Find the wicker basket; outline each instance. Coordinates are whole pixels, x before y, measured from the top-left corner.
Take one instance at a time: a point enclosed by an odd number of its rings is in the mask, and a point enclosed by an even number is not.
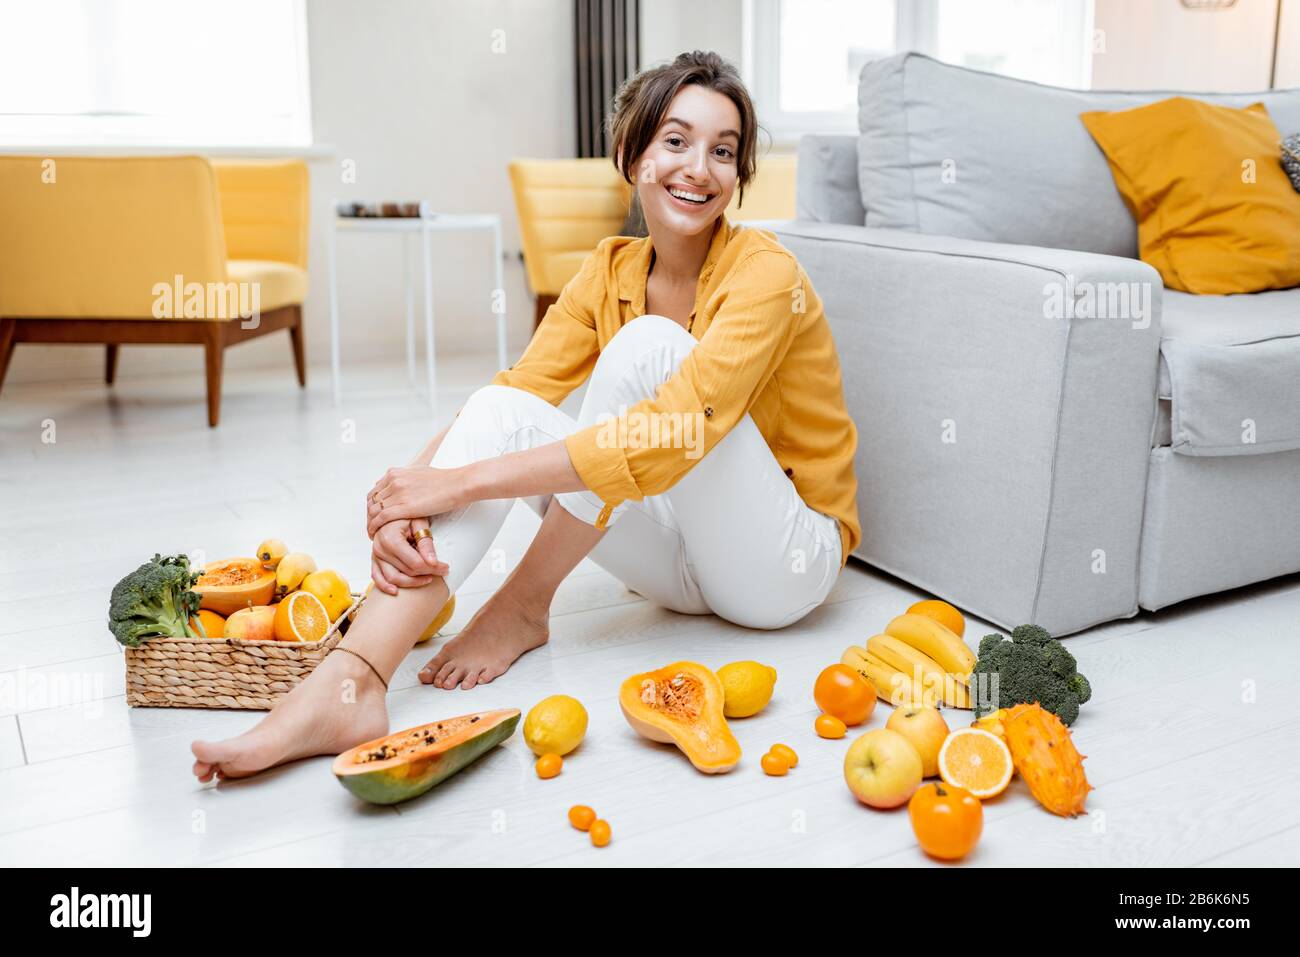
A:
[[[125,649],[127,703],[133,707],[174,707],[267,710],[308,675],[339,642],[364,598],[354,593],[352,605],[336,620],[322,640],[308,643],[230,639],[201,640],[155,639]]]

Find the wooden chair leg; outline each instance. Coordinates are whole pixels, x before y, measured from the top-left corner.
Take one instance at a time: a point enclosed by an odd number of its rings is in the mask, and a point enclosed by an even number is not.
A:
[[[107,344],[105,356],[105,380],[106,384],[111,385],[114,383],[116,374],[119,350],[119,344]]]
[[[224,348],[222,323],[213,322],[210,329],[206,330],[204,342],[208,422],[210,427],[215,427],[219,424]]]
[[[17,320],[12,318],[0,318],[0,388],[2,388],[7,371],[15,346]]]
[[[306,375],[302,319],[302,305],[293,306],[294,314],[293,322],[289,329],[297,377],[301,387],[306,387]]]
[[[550,306],[557,301],[557,296],[538,294],[536,297],[536,303],[534,325],[534,332],[539,326]]]

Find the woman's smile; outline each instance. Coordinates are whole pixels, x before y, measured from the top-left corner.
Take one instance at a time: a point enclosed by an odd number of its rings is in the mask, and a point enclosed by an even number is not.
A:
[[[717,193],[710,191],[671,182],[664,187],[672,203],[680,208],[694,212],[709,208]]]

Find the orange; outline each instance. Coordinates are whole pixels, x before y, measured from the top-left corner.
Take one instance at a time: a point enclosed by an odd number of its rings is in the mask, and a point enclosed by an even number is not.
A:
[[[917,602],[907,609],[907,613],[923,615],[941,623],[959,637],[963,637],[965,625],[964,617],[956,607],[944,601],[936,599],[931,599]]]
[[[600,819],[596,819],[591,825],[589,829],[589,833],[592,844],[597,847],[603,847],[609,844],[612,836],[610,826],[607,821]]]
[[[791,769],[798,764],[798,757],[795,751],[787,745],[782,743],[776,743],[770,749],[770,753],[776,754],[784,758]]]
[[[943,860],[956,860],[966,856],[977,844],[982,833],[983,815],[980,801],[964,789],[938,783],[929,783],[921,786],[913,795],[908,804],[910,820],[919,844],[926,853]]]
[[[596,819],[596,812],[591,807],[582,805],[576,805],[571,807],[568,813],[568,817],[571,825],[577,829],[584,831],[588,831]]]
[[[998,795],[1006,788],[1011,779],[1013,768],[1012,758],[1006,743],[993,733],[979,728],[967,727],[957,729],[948,735],[939,753],[939,773],[942,780],[955,787],[965,789],[977,798],[984,799]]]
[[[770,751],[763,756],[760,763],[762,769],[767,775],[774,776],[783,776],[787,774],[790,768],[790,765],[785,757],[781,754],[774,751]]]
[[[195,618],[202,624],[204,632],[208,639],[219,639],[224,637],[226,619],[217,613],[208,609],[201,609],[197,614],[191,618],[191,627],[198,631],[195,625]]]
[[[299,589],[315,595],[325,606],[331,622],[335,621],[351,606],[352,598],[347,581],[336,570],[328,569],[311,573],[304,577]]]
[[[560,755],[552,753],[541,755],[535,763],[535,770],[539,778],[546,779],[554,778],[562,771],[563,760]]]
[[[822,738],[831,739],[842,739],[846,733],[846,725],[842,720],[835,716],[827,714],[821,714],[816,719],[814,725],[816,733]]]
[[[866,681],[857,671],[840,662],[826,667],[816,679],[814,690],[814,701],[824,713],[835,716],[849,726],[859,726],[869,718],[877,703],[877,693],[874,686]]]
[[[293,642],[314,642],[323,639],[330,627],[330,617],[323,603],[311,592],[297,591],[285,597],[277,604],[273,626],[274,637],[278,640]]]

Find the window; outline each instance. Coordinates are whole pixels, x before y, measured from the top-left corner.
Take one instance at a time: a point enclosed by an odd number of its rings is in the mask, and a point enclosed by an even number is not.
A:
[[[794,138],[806,132],[856,132],[857,80],[864,63],[905,50],[915,50],[955,64],[1056,85],[1086,88],[1090,81],[1092,18],[1092,0],[795,0],[745,0],[745,75],[762,121],[778,138]]]
[[[933,29],[923,50],[944,61],[994,73],[1065,87],[1088,88],[1091,78],[1092,3],[1087,0],[983,0],[975,5],[966,0],[934,0]]]
[[[133,145],[222,146],[308,146],[311,141],[304,0],[228,0],[186,3],[165,0],[0,0],[0,144],[96,146]]]

